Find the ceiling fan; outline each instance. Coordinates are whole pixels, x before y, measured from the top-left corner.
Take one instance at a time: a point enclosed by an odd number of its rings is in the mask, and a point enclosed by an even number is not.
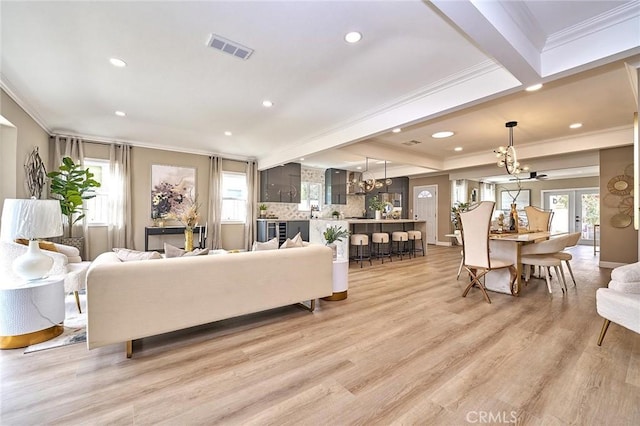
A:
[[[528,175],[524,173],[521,173],[518,178],[515,178],[509,179],[513,181],[520,179],[518,180],[546,180],[548,176],[547,174],[538,174],[538,172],[532,171],[534,172],[529,172]]]

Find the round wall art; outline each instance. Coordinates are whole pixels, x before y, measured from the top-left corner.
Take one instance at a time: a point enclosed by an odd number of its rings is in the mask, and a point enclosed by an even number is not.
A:
[[[607,188],[610,193],[615,195],[622,196],[630,195],[633,187],[633,182],[632,178],[626,175],[618,175],[610,179],[607,185]]]

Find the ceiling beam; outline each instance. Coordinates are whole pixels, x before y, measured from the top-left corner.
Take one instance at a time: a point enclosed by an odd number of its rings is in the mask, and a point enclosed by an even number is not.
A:
[[[403,164],[421,167],[431,169],[424,172],[440,170],[443,168],[443,161],[419,155],[396,148],[374,142],[363,142],[339,148],[339,150],[365,157],[389,161],[395,164]]]

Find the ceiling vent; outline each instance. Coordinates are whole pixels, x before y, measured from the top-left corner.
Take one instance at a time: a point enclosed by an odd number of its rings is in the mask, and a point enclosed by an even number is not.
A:
[[[421,143],[421,141],[413,140],[410,141],[402,142],[403,145],[410,146],[416,145]]]
[[[215,34],[211,34],[207,45],[213,48],[229,54],[244,60],[248,59],[254,51],[254,50],[232,41]]]

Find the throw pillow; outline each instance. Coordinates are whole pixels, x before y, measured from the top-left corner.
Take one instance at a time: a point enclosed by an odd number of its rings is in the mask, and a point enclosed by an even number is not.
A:
[[[151,252],[144,252],[123,248],[113,248],[113,250],[116,254],[119,259],[124,262],[131,261],[144,260],[157,259],[161,259],[162,257],[159,252],[155,251]]]
[[[299,233],[292,239],[287,238],[284,243],[280,246],[280,249],[291,248],[303,247],[303,241],[300,233]]]
[[[278,249],[278,242],[277,238],[274,237],[274,238],[266,242],[254,242],[253,246],[252,247],[252,251],[256,251],[271,250]]]
[[[72,263],[77,263],[76,259],[80,258],[80,253],[78,248],[76,247],[60,244],[53,243],[57,251],[65,255],[69,258],[69,262]],[[81,258],[80,261],[81,263]],[[73,262],[71,261],[74,260]]]
[[[39,242],[38,240],[39,247],[41,250],[45,250],[54,252],[58,252],[58,251],[54,243],[40,240]],[[16,239],[15,242],[19,244],[25,245],[29,246],[29,240],[27,239]]]
[[[182,249],[167,243],[164,243],[164,249],[165,257],[167,258],[182,257],[186,252],[186,251]]]
[[[190,252],[186,252],[183,256],[184,257],[197,256],[202,255],[206,255],[209,253],[209,249],[207,248],[205,248],[201,249],[197,248]]]

